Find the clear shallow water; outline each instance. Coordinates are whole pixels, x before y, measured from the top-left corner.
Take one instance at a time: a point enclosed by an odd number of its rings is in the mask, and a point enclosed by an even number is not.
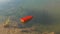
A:
[[[0,22],[5,22],[3,21],[8,18],[5,16],[15,16],[16,17],[17,16],[16,20],[17,18],[17,20],[21,17],[28,15],[31,15],[35,17],[36,18],[32,18],[34,19],[32,20],[27,24],[32,24],[32,21],[34,25],[34,23],[38,23],[39,21],[39,23],[44,25],[45,23],[45,25],[48,24],[48,25],[51,24],[55,24],[57,28],[59,21],[60,23],[60,0],[11,0],[11,1],[3,3],[0,3],[0,14],[1,18],[0,16]],[[47,15],[47,13],[48,13],[48,14]],[[48,18],[48,16],[49,16],[49,17]],[[45,20],[46,20],[46,21],[45,22]]]

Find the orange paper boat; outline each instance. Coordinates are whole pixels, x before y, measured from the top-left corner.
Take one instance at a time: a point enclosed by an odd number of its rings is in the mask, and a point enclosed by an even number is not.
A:
[[[22,18],[20,18],[20,20],[22,23],[26,23],[28,21],[32,19],[32,16],[26,16]]]

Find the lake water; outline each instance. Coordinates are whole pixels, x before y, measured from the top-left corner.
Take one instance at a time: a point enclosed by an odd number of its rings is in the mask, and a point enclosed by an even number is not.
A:
[[[6,18],[7,19],[7,16],[15,16],[16,17],[17,16],[17,21],[20,17],[27,16],[27,15],[31,15],[35,17],[31,22],[34,22],[33,25],[35,22],[44,22],[40,24],[48,24],[49,25],[50,23],[52,24],[52,23],[56,25],[58,23],[60,22],[60,0],[10,0],[8,1],[7,0],[5,1],[3,0],[2,2],[0,2],[0,22],[4,22]],[[45,23],[49,21],[49,24],[48,23]],[[47,16],[47,15],[49,15]],[[48,13],[48,14],[47,13]],[[46,14],[46,15],[45,15]],[[48,17],[49,16],[49,17]],[[43,18],[42,17],[43,17]],[[45,21],[46,20],[46,21]],[[30,24],[30,23],[29,24]]]

